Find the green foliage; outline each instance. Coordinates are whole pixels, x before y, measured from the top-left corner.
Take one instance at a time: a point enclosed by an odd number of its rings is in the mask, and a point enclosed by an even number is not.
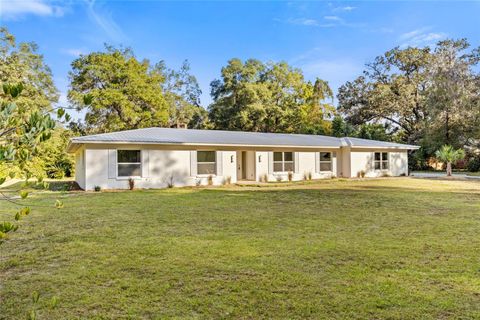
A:
[[[436,151],[435,155],[440,161],[453,163],[464,158],[465,156],[465,152],[461,149],[459,149],[455,150],[452,146],[448,145],[443,145],[442,148],[437,151]]]
[[[158,71],[165,76],[165,80],[162,85],[165,98],[169,107],[169,114],[168,127],[184,127],[198,129],[210,128],[208,113],[200,104],[200,99],[201,91],[197,80],[190,72],[190,66],[188,61],[184,61],[179,71],[167,68],[163,61],[154,66]]]
[[[0,26],[0,84],[2,84],[4,95],[0,95],[3,101],[10,102],[14,99],[17,106],[21,113],[26,113],[38,111],[47,111],[51,110],[54,103],[58,102],[59,94],[54,84],[52,74],[50,69],[45,63],[42,56],[38,51],[38,46],[34,43],[16,43],[14,36],[10,34],[6,28]],[[21,83],[21,86],[16,85]]]
[[[94,191],[96,192],[100,192],[101,191],[101,187],[99,186],[94,186]]]
[[[168,119],[168,106],[160,86],[165,79],[163,74],[151,66],[147,60],[141,61],[137,60],[131,49],[117,49],[106,45],[106,50],[102,52],[95,52],[81,56],[72,62],[72,71],[70,72],[71,88],[68,93],[69,101],[79,110],[86,109],[85,123],[88,131],[92,133],[99,132],[106,132],[156,126],[166,126]]]
[[[313,83],[306,81],[301,71],[292,67],[285,63],[263,63],[257,60],[251,59],[244,62],[238,59],[232,59],[222,68],[220,80],[214,80],[211,84],[211,94],[214,102],[209,106],[210,119],[216,129],[270,132],[322,133],[329,134],[331,130],[330,123],[327,119],[334,114],[334,107],[326,100],[331,100],[333,95],[326,81],[318,79]]]
[[[152,66],[148,60],[139,61],[131,49],[124,49],[107,46],[104,52],[94,52],[80,57],[73,62],[70,74],[71,82],[71,89],[68,94],[69,101],[79,110],[86,109],[85,123],[71,123],[71,128],[80,133],[90,133],[107,132],[156,126],[161,127],[177,127],[204,128],[208,126],[207,111],[200,106],[200,97],[201,91],[195,77],[190,74],[190,68],[188,62],[184,62],[179,71],[168,69],[163,61]]]
[[[461,160],[465,157],[465,153],[464,150],[460,149],[455,150],[452,146],[448,145],[443,145],[442,148],[436,151],[435,155],[437,158],[439,160],[447,163],[447,174],[449,177],[452,173],[452,170],[451,165],[457,161]]]
[[[479,147],[475,144],[480,136],[480,92],[478,66],[480,59],[480,50],[469,50],[470,45],[465,39],[440,41],[434,48],[395,48],[376,58],[373,63],[368,64],[363,76],[348,82],[340,87],[338,95],[339,111],[346,116],[347,122],[357,126],[367,123],[387,123],[390,127],[386,137],[380,132],[374,133],[378,140],[378,133],[386,139],[389,135],[393,140],[422,145],[424,154],[422,158],[427,159],[445,143],[457,148],[466,146]],[[339,137],[342,131],[340,123],[336,123],[334,133]]]
[[[467,167],[468,171],[472,172],[476,172],[480,171],[480,156],[475,156],[471,158],[470,157]]]
[[[69,141],[73,136],[73,132],[58,125],[52,132],[52,138],[42,144],[39,148],[39,154],[36,160],[33,164],[37,171],[45,174],[49,178],[60,179],[73,176],[74,172],[74,155],[70,154],[66,152]]]

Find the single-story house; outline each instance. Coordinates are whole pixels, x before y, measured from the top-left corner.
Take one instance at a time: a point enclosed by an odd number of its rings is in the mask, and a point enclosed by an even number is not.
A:
[[[287,180],[289,175],[294,180],[301,180],[308,176],[314,179],[336,177],[357,177],[362,172],[368,177],[408,175],[408,151],[418,149],[418,146],[355,138],[341,138],[317,135],[266,133],[230,131],[159,128],[139,129],[78,137],[71,139],[67,152],[75,154],[76,167],[75,178],[80,187],[86,190],[92,190],[96,186],[106,189],[128,189],[128,179],[135,178],[135,188],[161,188],[171,184],[178,186],[214,184],[219,185],[229,180],[233,183],[243,180],[258,181],[272,181]]]

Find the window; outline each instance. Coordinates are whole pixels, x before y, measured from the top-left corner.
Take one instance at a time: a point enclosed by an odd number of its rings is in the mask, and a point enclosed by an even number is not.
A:
[[[197,174],[205,174],[207,175],[216,174],[216,152],[214,151],[197,151]]]
[[[293,152],[274,152],[273,171],[276,172],[289,172],[294,171],[294,169]]]
[[[118,169],[117,167],[118,176],[121,177],[137,176],[141,176],[141,154],[140,150],[117,150],[117,163]]]
[[[320,160],[319,167],[321,172],[326,171],[332,171],[332,153],[330,152],[320,152],[320,157],[319,162]]]
[[[388,153],[386,152],[375,152],[374,157],[374,166],[375,170],[388,170],[389,168],[389,162]]]

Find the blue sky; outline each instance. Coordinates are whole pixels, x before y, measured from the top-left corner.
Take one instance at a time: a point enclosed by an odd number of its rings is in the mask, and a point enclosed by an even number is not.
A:
[[[73,1],[65,2],[41,0],[0,0],[0,24],[9,28],[19,41],[33,41],[37,43],[53,73],[55,82],[62,94],[61,103],[66,104],[65,94],[68,89],[68,73],[71,61],[80,54],[102,49],[104,43],[132,47],[138,58],[147,58],[154,62],[164,59],[169,67],[178,68],[184,59],[188,59],[203,91],[202,103],[205,107],[210,103],[209,84],[212,80],[219,77],[221,67],[231,58],[255,58],[266,61],[284,61],[302,69],[307,79],[318,77],[329,81],[334,91],[343,83],[360,75],[366,63],[395,46],[428,45],[446,37],[457,38],[466,37],[473,46],[480,46],[480,2],[411,2],[376,1],[338,2],[288,2],[284,1],[242,2],[221,1],[209,2],[120,1]]]

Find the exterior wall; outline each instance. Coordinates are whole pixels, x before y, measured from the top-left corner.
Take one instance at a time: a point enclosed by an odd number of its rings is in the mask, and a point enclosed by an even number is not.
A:
[[[223,158],[223,175],[225,178],[230,177],[232,183],[236,183],[237,181],[237,162],[236,151],[224,151],[222,152]]]
[[[192,173],[192,151],[178,150],[141,149],[142,159],[142,177],[133,177],[136,188],[163,188],[168,186],[168,183],[173,182],[174,186],[185,186],[206,185],[208,184],[209,175],[199,175]],[[77,166],[79,174],[77,182],[81,181],[80,172],[85,171],[85,177],[84,190],[93,190],[95,186],[99,186],[103,189],[128,189],[128,177],[117,177],[116,170],[117,165],[116,159],[112,159],[111,153],[116,154],[116,149],[85,149],[85,156],[86,161],[84,170],[81,170],[81,163],[77,161]],[[232,151],[217,151],[217,163],[221,166],[216,168],[220,175],[213,175],[213,184],[218,185],[223,184],[229,176],[233,184],[237,181],[236,168],[236,152]],[[130,146],[128,148],[138,150],[140,147]],[[126,147],[122,147],[118,149],[126,149]]]
[[[99,186],[103,189],[110,189],[108,178],[108,150],[104,149],[85,149],[85,190],[92,190],[95,186]]]
[[[347,178],[351,178],[351,149],[348,147],[346,147],[341,149],[340,154],[341,152],[341,168],[339,176]]]
[[[75,172],[75,180],[78,184],[80,188],[85,189],[85,153],[83,148],[80,148],[75,154],[75,161],[76,165]]]
[[[256,179],[255,180],[259,182],[264,180],[265,176],[269,177],[269,152],[265,152],[264,151],[260,152],[255,152]]]
[[[304,180],[304,176],[312,175],[312,179],[317,179],[330,178],[336,175],[338,164],[338,158],[336,155],[339,151],[325,150],[335,155],[332,159],[332,172],[319,172],[319,167],[317,163],[318,159],[317,152],[295,152],[294,154],[295,168],[292,179],[294,181]],[[256,170],[257,174],[256,181],[263,181],[265,174],[269,182],[279,181],[288,181],[288,173],[281,173],[273,172],[273,152],[256,152]],[[262,162],[258,161],[262,158]]]
[[[351,166],[350,177],[357,177],[360,171],[365,171],[365,177],[380,177],[384,175],[393,176],[408,175],[408,156],[407,151],[400,151],[390,152],[383,150],[376,150],[372,151],[368,150],[361,150],[357,151],[352,151],[350,165]],[[374,152],[389,152],[389,169],[387,170],[374,170]]]
[[[329,178],[333,176],[356,177],[361,170],[365,171],[367,177],[377,177],[386,174],[393,176],[408,175],[408,156],[406,150],[389,152],[389,170],[385,171],[374,170],[374,150],[352,149],[348,147],[340,149],[322,150],[323,151],[332,152],[332,172],[319,172],[318,157],[318,152],[294,152],[295,170],[293,174],[293,181],[302,180],[311,173],[313,179]],[[142,177],[135,177],[135,188],[166,188],[169,182],[173,182],[174,186],[191,186],[208,184],[209,175],[196,175],[196,150],[178,150],[149,146],[121,145],[116,148],[121,149],[128,149],[141,150],[142,166]],[[95,186],[99,186],[103,189],[128,189],[128,177],[117,177],[116,149],[108,145],[98,145],[80,149],[75,153],[76,163],[76,180],[80,187],[86,190],[92,190]],[[273,151],[250,151],[245,152],[247,157],[246,168],[247,179],[261,182],[266,174],[268,181],[288,180],[288,173],[273,173]],[[233,151],[217,151],[217,175],[213,175],[213,183],[218,186],[230,178],[232,183],[238,182],[238,168],[241,152]],[[387,150],[375,150],[379,152],[388,152]]]

